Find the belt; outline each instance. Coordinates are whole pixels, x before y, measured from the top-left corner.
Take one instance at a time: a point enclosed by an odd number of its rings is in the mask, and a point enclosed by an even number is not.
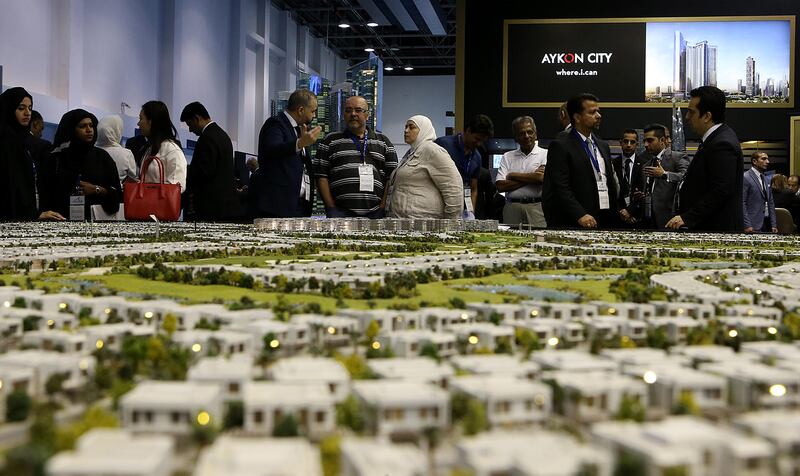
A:
[[[531,197],[527,197],[523,198],[507,198],[508,203],[509,202],[516,203],[537,203],[541,202],[541,198]]]

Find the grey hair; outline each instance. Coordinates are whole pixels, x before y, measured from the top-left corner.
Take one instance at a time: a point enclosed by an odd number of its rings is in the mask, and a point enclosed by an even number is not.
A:
[[[536,125],[534,119],[530,116],[521,116],[516,118],[512,122],[512,131],[516,136],[518,129],[522,124],[529,123],[531,124],[535,134],[537,131]]]

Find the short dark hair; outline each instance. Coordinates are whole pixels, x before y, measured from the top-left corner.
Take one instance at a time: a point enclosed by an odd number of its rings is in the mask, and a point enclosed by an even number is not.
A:
[[[712,121],[716,124],[724,122],[725,118],[726,100],[724,92],[718,88],[713,86],[701,86],[690,91],[690,98],[699,98],[697,106],[700,115],[704,115],[706,112],[710,112],[712,117]]]
[[[526,123],[530,123],[533,129],[534,133],[536,133],[537,129],[534,119],[530,116],[519,116],[512,121],[512,133],[516,135],[518,129],[521,125]]]
[[[465,130],[469,130],[471,133],[478,134],[483,134],[489,137],[492,137],[494,132],[493,123],[491,119],[487,115],[479,114],[472,117],[466,125]]]
[[[593,94],[589,93],[582,93],[569,99],[566,104],[567,111],[568,117],[569,115],[570,124],[574,124],[574,115],[583,112],[583,103],[588,100],[597,102],[599,101],[598,97]]]
[[[644,129],[644,133],[653,132],[656,137],[661,138],[665,137],[667,132],[667,128],[663,125],[658,123],[653,123],[645,126]]]
[[[315,95],[312,91],[305,89],[297,89],[290,95],[286,109],[289,111],[295,111],[302,107],[310,107],[312,99],[317,99]]]
[[[201,117],[203,119],[209,119],[210,116],[206,108],[199,102],[195,101],[185,106],[180,116],[180,121],[185,122],[197,116]]]
[[[636,130],[629,128],[628,128],[623,131],[623,136],[626,134],[632,134],[637,136],[637,141],[638,139],[638,134]]]
[[[751,163],[752,163],[760,157],[758,156],[765,155],[768,157],[768,155],[766,152],[762,151],[755,151],[751,156]]]
[[[43,123],[43,118],[41,114],[37,111],[32,109],[31,113],[31,117],[30,122],[32,123],[38,121],[42,121]]]

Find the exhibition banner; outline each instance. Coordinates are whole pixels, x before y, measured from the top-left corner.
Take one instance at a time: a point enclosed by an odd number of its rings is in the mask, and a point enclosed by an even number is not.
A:
[[[598,19],[546,20],[506,20],[504,27],[503,84],[503,107],[554,107],[577,93],[590,92],[598,96],[605,105],[640,107],[669,106],[673,100],[685,101],[690,90],[707,84],[724,90],[731,105],[750,107],[793,107],[794,37],[794,17],[728,17],[722,18]]]

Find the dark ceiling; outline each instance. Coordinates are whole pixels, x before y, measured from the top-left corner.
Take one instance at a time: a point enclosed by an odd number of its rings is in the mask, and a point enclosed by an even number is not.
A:
[[[385,70],[385,75],[410,75],[455,74],[456,14],[456,0],[272,0],[277,7],[289,11],[299,24],[307,26],[314,35],[327,41],[330,48],[353,65],[364,60],[370,55],[364,48],[374,48],[374,53],[382,59],[385,67],[394,67],[393,71]],[[341,23],[349,24],[348,28],[339,27]],[[367,26],[372,21],[377,26]],[[404,67],[414,67],[408,72]]]

